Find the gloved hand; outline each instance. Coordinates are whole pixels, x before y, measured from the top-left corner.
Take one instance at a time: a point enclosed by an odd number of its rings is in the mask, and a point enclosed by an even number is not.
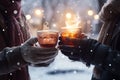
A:
[[[54,59],[57,54],[58,50],[55,48],[46,48],[34,47],[33,45],[37,42],[37,38],[32,38],[28,40],[21,46],[20,45],[20,50],[24,60],[29,63],[35,64],[39,64],[42,63],[47,64],[53,62]]]
[[[87,67],[88,66],[92,63],[99,63],[97,64],[102,63],[102,60],[100,59],[105,58],[103,57],[107,55],[103,53],[107,52],[107,50],[108,48],[97,41],[93,39],[86,39],[88,38],[80,39],[67,39],[67,40],[72,42],[73,44],[74,42],[74,46],[67,45],[63,44],[62,40],[60,37],[59,47],[62,53],[68,57],[70,59],[76,61],[81,61],[85,63],[86,63]]]

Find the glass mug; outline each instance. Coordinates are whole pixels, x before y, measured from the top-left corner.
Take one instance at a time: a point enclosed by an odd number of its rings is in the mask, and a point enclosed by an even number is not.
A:
[[[76,27],[72,28],[74,27],[70,28],[63,27],[60,35],[61,35],[61,37],[63,44],[67,45],[74,46],[74,43],[70,40],[75,39],[82,39],[84,36],[84,34],[82,34],[82,31],[80,27]]]
[[[39,45],[42,47],[55,47],[57,45],[58,39],[59,34],[58,31],[54,30],[40,30],[38,31],[37,32],[37,36]]]

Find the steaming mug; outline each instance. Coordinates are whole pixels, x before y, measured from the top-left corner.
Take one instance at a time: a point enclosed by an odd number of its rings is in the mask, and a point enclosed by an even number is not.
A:
[[[71,41],[74,39],[80,39],[84,38],[85,35],[83,34],[81,28],[80,27],[76,27],[72,28],[74,27],[70,28],[63,27],[60,35],[61,35],[61,39],[63,43],[63,44],[71,46],[74,46],[74,43]]]

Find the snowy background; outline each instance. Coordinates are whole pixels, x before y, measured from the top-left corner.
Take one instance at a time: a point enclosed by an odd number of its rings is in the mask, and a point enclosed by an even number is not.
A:
[[[27,18],[31,25],[31,27],[33,27],[39,29],[43,29],[43,26],[42,26],[45,21],[46,21],[50,24],[49,25],[50,28],[60,30],[61,27],[65,27],[65,17],[67,13],[71,13],[73,17],[74,16],[75,16],[77,20],[77,22],[78,20],[80,27],[81,25],[84,30],[84,32],[89,33],[90,31],[90,27],[92,27],[94,32],[95,32],[95,30],[99,29],[97,25],[99,20],[98,15],[99,8],[98,4],[98,0],[23,0],[22,3],[22,7]]]
[[[31,30],[31,32],[32,36],[36,36],[36,32],[38,29],[42,29],[41,26],[42,22],[44,22],[43,18],[47,21],[48,21],[50,25],[48,26],[53,26],[50,28],[54,28],[59,30],[59,28],[64,26],[64,15],[66,11],[70,11],[70,10],[74,12],[79,18],[79,20],[84,22],[85,23],[83,26],[85,29],[86,30],[91,27],[93,31],[87,30],[89,31],[84,31],[92,35],[89,37],[93,37],[97,35],[95,34],[99,26],[96,26],[96,25],[98,22],[99,21],[95,18],[94,18],[98,13],[99,8],[97,0],[23,0],[22,3],[22,7],[25,13],[27,19],[30,24]],[[58,54],[58,55],[53,63],[47,67],[39,67],[29,66],[29,70],[31,78],[31,80],[89,80],[91,79],[93,66],[89,67],[91,68],[86,67],[83,63],[79,62],[75,62],[68,59],[68,58],[61,54],[60,50]],[[93,11],[92,15],[87,13],[90,9],[91,10]],[[35,13],[36,12],[38,13]]]
[[[36,67],[30,66],[29,69],[31,77],[31,80],[91,80],[93,66],[89,67],[91,68],[86,67],[83,63],[79,62],[74,62],[70,60],[59,52],[59,55],[58,55],[53,63],[47,67]]]

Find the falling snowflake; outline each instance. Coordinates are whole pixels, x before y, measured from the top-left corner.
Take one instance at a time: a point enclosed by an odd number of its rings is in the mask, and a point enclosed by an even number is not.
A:
[[[7,13],[7,10],[5,10],[5,13]]]
[[[113,65],[109,64],[110,67]]]
[[[20,64],[20,62],[17,62],[18,67]]]
[[[12,0],[12,3],[16,3],[14,2],[16,1]]]
[[[6,29],[1,30],[4,32],[5,30]]]
[[[16,14],[19,12],[16,10],[14,10],[13,13]]]
[[[10,76],[12,76],[12,73],[10,73]]]

